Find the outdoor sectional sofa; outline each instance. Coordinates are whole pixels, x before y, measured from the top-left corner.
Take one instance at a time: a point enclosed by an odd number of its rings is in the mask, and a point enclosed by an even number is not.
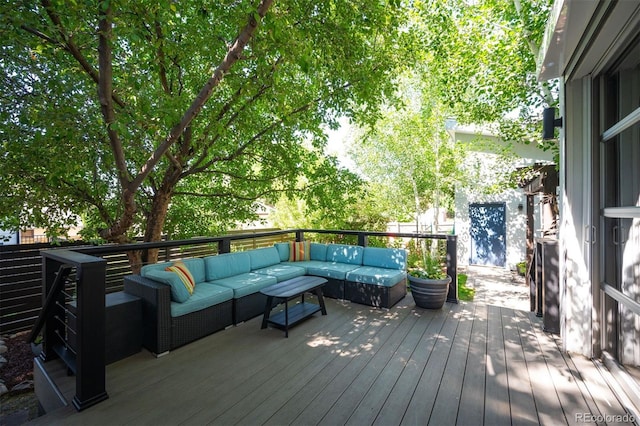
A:
[[[406,251],[402,249],[368,247],[340,244],[300,243],[278,243],[271,247],[182,260],[195,280],[194,292],[190,296],[176,273],[164,270],[175,262],[145,265],[139,274],[124,277],[124,291],[142,298],[143,346],[155,354],[160,354],[225,328],[233,324],[237,324],[262,314],[266,304],[266,296],[260,293],[260,289],[279,282],[304,275],[322,276],[328,280],[322,291],[325,296],[377,307],[390,308],[406,295]],[[291,261],[291,249],[304,254],[299,260]]]

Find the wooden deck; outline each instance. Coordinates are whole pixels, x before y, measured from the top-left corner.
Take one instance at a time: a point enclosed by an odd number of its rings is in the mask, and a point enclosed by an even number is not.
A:
[[[447,304],[442,311],[416,309],[410,295],[389,311],[327,299],[328,316],[317,315],[292,329],[287,340],[279,329],[260,330],[260,317],[195,342],[156,359],[146,351],[109,366],[107,370],[107,388],[109,399],[80,413],[68,407],[35,420],[33,424],[137,424],[169,425],[178,424],[268,424],[443,425],[562,424],[591,423],[598,419],[611,420],[626,413],[605,382],[601,372],[590,360],[561,353],[556,338],[543,332],[540,318],[524,310],[498,305],[491,296],[492,283],[476,279],[479,287],[477,301],[473,303]],[[511,303],[515,299],[498,289]]]

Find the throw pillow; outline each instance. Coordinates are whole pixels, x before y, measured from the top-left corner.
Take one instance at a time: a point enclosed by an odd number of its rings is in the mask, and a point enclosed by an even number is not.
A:
[[[171,299],[173,302],[182,303],[188,301],[191,296],[177,274],[176,273],[163,270],[157,269],[148,271],[144,276],[158,282],[166,285],[170,287]]]
[[[192,295],[195,287],[195,281],[192,275],[186,266],[182,261],[175,261],[172,266],[165,268],[166,272],[167,271],[176,273],[185,287],[189,293],[189,295]]]
[[[302,261],[306,261],[310,260],[310,241],[303,241],[299,242],[289,242],[289,261],[291,262]]]

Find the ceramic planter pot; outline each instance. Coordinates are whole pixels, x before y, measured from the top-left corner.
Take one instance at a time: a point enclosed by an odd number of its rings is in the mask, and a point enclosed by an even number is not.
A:
[[[449,275],[444,279],[427,279],[414,277],[409,274],[408,278],[411,291],[415,302],[418,307],[429,309],[441,309],[445,302],[447,297],[450,283],[452,279]]]

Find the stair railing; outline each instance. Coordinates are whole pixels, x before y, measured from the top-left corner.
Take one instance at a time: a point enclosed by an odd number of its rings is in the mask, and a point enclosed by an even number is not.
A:
[[[75,408],[80,411],[108,398],[106,390],[105,325],[105,291],[106,261],[101,258],[69,250],[46,250],[41,252],[43,260],[42,283],[43,308],[29,337],[32,343],[42,332],[42,351],[39,357],[45,362],[55,359],[60,359],[65,362],[69,372],[76,375],[76,391],[72,402]]]

